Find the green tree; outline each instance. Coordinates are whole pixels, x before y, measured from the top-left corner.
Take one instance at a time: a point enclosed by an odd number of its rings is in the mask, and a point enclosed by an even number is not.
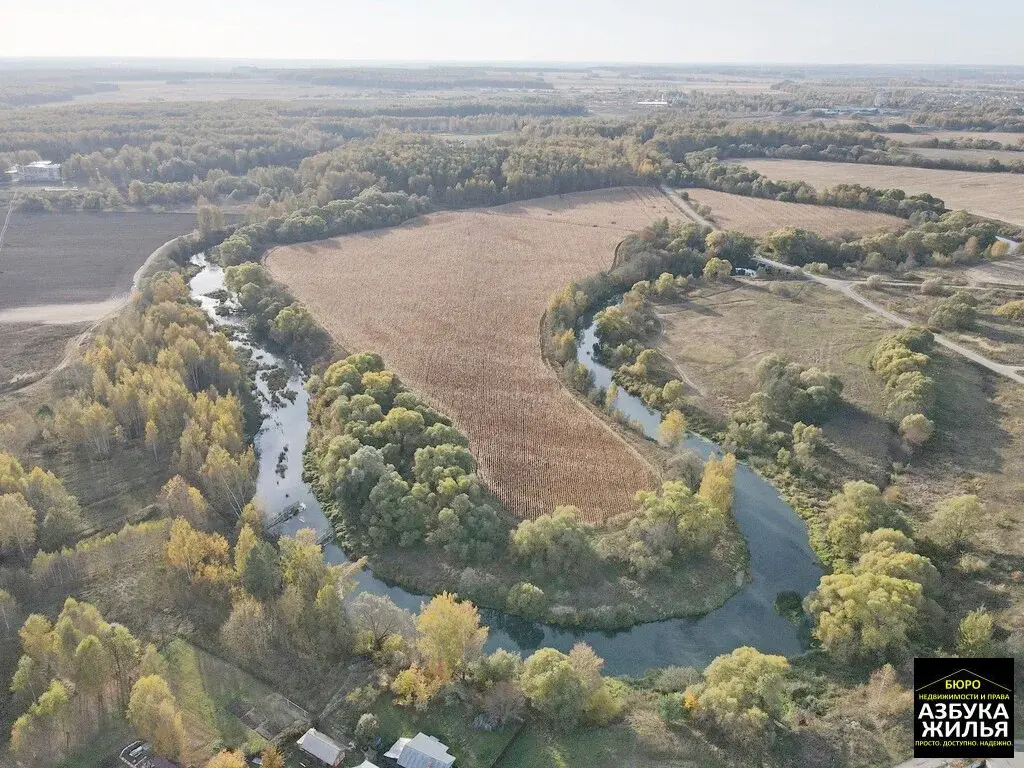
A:
[[[525,661],[520,681],[524,691],[533,706],[549,724],[561,730],[570,730],[576,727],[582,719],[587,702],[587,692],[569,657],[553,648],[543,648],[532,655]]]
[[[278,594],[282,582],[281,572],[280,557],[276,549],[270,543],[263,541],[257,541],[245,561],[241,576],[241,583],[247,592],[260,600],[266,601]]]
[[[111,680],[112,666],[110,656],[99,639],[94,635],[88,635],[80,642],[75,651],[73,663],[74,667],[74,681],[77,689],[88,695],[96,697],[99,701],[102,709],[103,692]]]
[[[837,553],[844,558],[853,559],[858,553],[862,535],[883,526],[892,519],[893,511],[890,505],[886,502],[877,486],[863,481],[853,481],[845,484],[841,493],[833,496],[828,502],[828,511],[829,521],[826,534],[827,539]]]
[[[733,267],[729,260],[711,257],[705,265],[703,271],[703,276],[706,280],[713,281],[719,281],[724,280],[731,276]]]
[[[543,590],[529,582],[520,582],[510,588],[505,605],[509,611],[529,619],[536,620],[542,619],[546,614],[548,606],[548,600]]]
[[[551,576],[566,575],[575,576],[587,572],[595,561],[592,527],[580,521],[580,512],[576,507],[562,506],[556,508],[552,514],[521,522],[513,534],[512,544],[516,554],[540,575]]]
[[[874,656],[905,650],[916,625],[924,601],[922,584],[882,574],[864,572],[855,574],[843,573],[823,576],[817,590],[807,597],[806,608],[815,621],[814,635],[825,649],[843,657]]]
[[[995,626],[992,615],[983,607],[967,614],[960,623],[957,634],[956,651],[958,656],[968,658],[980,658],[994,655],[994,647],[993,634]]]
[[[788,662],[783,656],[764,654],[751,647],[741,647],[728,654],[717,657],[705,671],[705,684],[697,687],[699,707],[708,711],[724,723],[737,720],[743,720],[762,728],[770,721],[784,718],[791,704],[786,689],[789,666]]]
[[[23,555],[34,545],[36,538],[36,524],[35,513],[21,493],[7,493],[0,496],[0,548],[17,548]]]
[[[976,495],[962,495],[942,501],[938,504],[927,527],[927,532],[930,538],[943,548],[956,552],[962,551],[972,545],[979,533],[985,529],[986,525],[984,507]]]

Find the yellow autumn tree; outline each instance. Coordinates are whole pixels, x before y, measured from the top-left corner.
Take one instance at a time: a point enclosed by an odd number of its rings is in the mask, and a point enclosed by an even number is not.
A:
[[[734,477],[736,468],[736,457],[732,454],[726,454],[723,458],[713,457],[709,458],[705,466],[699,490],[698,496],[718,509],[724,512],[728,512],[732,509]]]
[[[670,448],[676,448],[685,436],[687,424],[685,416],[681,411],[673,409],[666,414],[659,427],[659,439],[663,446]]]
[[[464,674],[468,665],[480,656],[488,635],[488,628],[481,625],[478,609],[470,602],[457,600],[455,595],[446,592],[433,598],[421,611],[416,620],[418,634],[417,647],[431,668],[443,667],[448,677]]]

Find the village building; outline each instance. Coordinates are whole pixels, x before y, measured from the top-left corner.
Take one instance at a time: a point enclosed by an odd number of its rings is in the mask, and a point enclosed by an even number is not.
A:
[[[448,748],[437,739],[419,732],[414,738],[400,738],[388,751],[384,756],[394,760],[400,768],[451,768],[456,758],[448,753]]]
[[[339,765],[345,753],[345,749],[329,737],[311,727],[297,742],[298,747],[307,754],[317,759],[322,763],[333,768]]]
[[[28,164],[12,166],[7,172],[11,180],[30,183],[57,182],[62,181],[61,165],[50,161],[40,160]]]

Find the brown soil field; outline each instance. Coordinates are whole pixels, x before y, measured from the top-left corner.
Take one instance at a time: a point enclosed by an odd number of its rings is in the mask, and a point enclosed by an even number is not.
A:
[[[825,236],[835,236],[848,231],[858,235],[868,234],[883,229],[903,229],[906,225],[905,219],[880,213],[835,208],[808,204],[790,203],[701,189],[689,189],[688,194],[692,201],[710,206],[712,218],[721,229],[740,231],[753,236],[759,236],[781,227],[792,226],[816,232]]]
[[[950,209],[965,209],[978,215],[1024,226],[1024,174],[953,171],[863,164],[793,160],[743,159],[741,164],[758,171],[775,180],[789,180],[804,181],[819,189],[842,183],[855,183],[880,188],[899,188],[911,194],[927,192],[944,200]]]
[[[468,435],[483,479],[516,517],[535,517],[562,503],[578,505],[589,520],[598,521],[630,509],[634,493],[655,483],[651,469],[626,442],[572,397],[540,356],[539,322],[553,293],[572,280],[609,268],[615,246],[625,235],[660,217],[680,218],[677,210],[658,192],[645,188],[609,190],[548,198],[479,211],[436,214],[390,229],[275,249],[266,261],[273,274],[306,302],[339,343],[351,351],[378,351],[405,382],[448,416]]]
[[[62,325],[36,324],[10,324],[0,323],[0,394],[20,388],[43,377],[62,360],[69,342],[79,336],[88,328],[88,324]]]
[[[41,304],[101,302],[131,289],[135,273],[153,251],[165,242],[194,228],[195,217],[187,214],[171,214],[117,212],[111,213],[55,214],[14,214],[0,253],[0,309]]]

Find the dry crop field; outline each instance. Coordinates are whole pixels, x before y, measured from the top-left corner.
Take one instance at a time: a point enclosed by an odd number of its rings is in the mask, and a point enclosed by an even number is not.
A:
[[[982,164],[987,162],[991,159],[995,159],[1006,165],[1017,163],[1024,163],[1024,152],[1007,150],[961,149],[955,149],[920,147],[907,147],[907,152],[919,155],[930,160],[944,160],[961,161]]]
[[[898,217],[880,213],[837,208],[809,204],[791,203],[701,189],[688,189],[687,193],[692,201],[710,206],[712,217],[721,229],[740,231],[753,236],[759,236],[781,227],[792,226],[816,232],[824,236],[836,236],[842,233],[851,232],[858,235],[870,234],[882,229],[900,229],[906,227],[906,222]]]
[[[1024,143],[1024,134],[1011,132],[988,132],[936,130],[917,133],[906,133],[896,132],[883,134],[888,138],[908,144],[935,139],[943,141],[948,140],[971,139],[994,141],[1007,145],[1013,146]]]
[[[100,302],[131,289],[134,275],[153,251],[165,242],[194,228],[195,216],[187,214],[115,212],[110,213],[54,214],[14,214],[0,253],[0,309],[45,304]]]
[[[677,210],[658,192],[647,188],[607,190],[548,198],[484,210],[435,214],[395,228],[276,249],[268,258],[269,269],[307,304],[336,339],[350,351],[378,351],[406,383],[455,420],[469,438],[485,481],[514,515],[533,518],[560,504],[577,504],[589,520],[598,521],[631,508],[632,494],[655,483],[649,468],[627,444],[569,394],[540,356],[539,321],[553,293],[572,280],[609,267],[615,246],[625,236],[659,217],[681,218]]]
[[[965,209],[978,215],[1024,226],[1024,174],[953,171],[850,163],[793,160],[745,159],[739,161],[742,165],[757,170],[774,180],[790,180],[807,182],[819,190],[842,183],[854,183],[880,188],[899,188],[911,194],[928,192],[944,200],[949,209]]]

